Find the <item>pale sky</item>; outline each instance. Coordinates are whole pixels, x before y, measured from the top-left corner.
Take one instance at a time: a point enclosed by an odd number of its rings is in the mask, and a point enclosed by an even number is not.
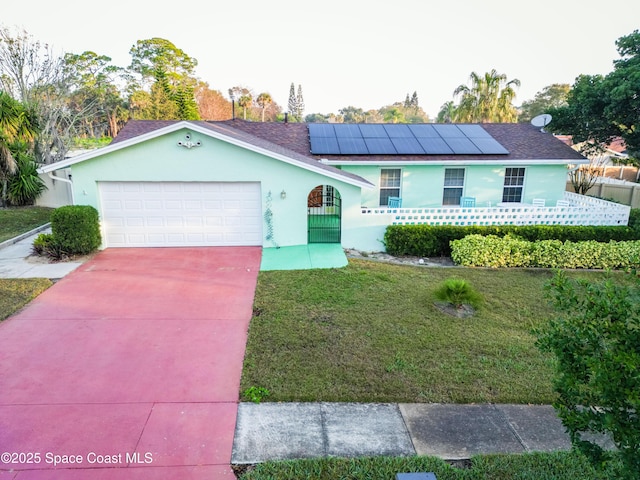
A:
[[[266,91],[286,110],[291,82],[302,85],[306,113],[337,113],[339,109],[351,105],[368,110],[401,101],[417,90],[420,105],[433,119],[444,102],[453,100],[453,89],[467,82],[472,71],[482,74],[493,69],[521,82],[515,104],[532,99],[538,91],[554,83],[572,83],[579,74],[608,74],[618,56],[614,41],[640,28],[640,0],[538,0],[523,2],[500,0],[320,0],[312,2],[297,0],[200,0],[165,2],[145,0],[111,0],[104,2],[33,0],[27,2],[5,1],[0,10],[0,25],[21,28],[61,52],[80,53],[87,50],[111,57],[114,64],[124,67],[130,63],[129,49],[139,40],[155,37],[166,38],[198,61],[197,76],[225,94],[235,85],[249,87],[256,95]]]

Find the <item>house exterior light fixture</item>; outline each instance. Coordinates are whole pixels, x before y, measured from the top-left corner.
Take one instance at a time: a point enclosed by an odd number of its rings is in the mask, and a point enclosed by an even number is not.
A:
[[[286,195],[287,195],[285,190],[284,189],[280,192],[282,193],[280,195],[282,200],[286,199]]]
[[[191,139],[191,134],[187,133],[185,137],[184,141],[178,141],[178,145],[186,148],[189,149],[196,147],[198,147],[202,145],[201,141],[197,140],[199,141],[193,142]]]

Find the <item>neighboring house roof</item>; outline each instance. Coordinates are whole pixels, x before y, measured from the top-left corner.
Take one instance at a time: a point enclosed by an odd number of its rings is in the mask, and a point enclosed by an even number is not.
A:
[[[271,141],[301,154],[329,164],[414,164],[418,163],[437,164],[469,164],[480,163],[523,164],[533,161],[542,163],[571,164],[588,163],[588,159],[551,135],[528,123],[489,123],[479,124],[510,153],[506,154],[494,155],[335,155],[312,155],[307,123],[272,123],[248,122],[241,120],[230,120],[222,123],[233,125],[234,129],[244,131],[260,138],[267,138]]]
[[[307,155],[302,155],[281,145],[236,128],[234,124],[226,122],[133,120],[131,120],[125,125],[118,135],[108,146],[52,164],[41,167],[38,171],[45,173],[63,168],[119,150],[170,133],[183,129],[187,129],[240,146],[275,159],[343,181],[347,183],[366,188],[373,188],[372,184],[359,176],[322,163]]]
[[[622,137],[614,137],[608,145],[603,145],[605,156],[608,152],[609,155],[620,158],[628,158],[627,147]],[[562,141],[562,142],[576,150],[579,150],[581,146],[585,145],[585,142],[574,144],[572,135],[555,135],[555,137]]]

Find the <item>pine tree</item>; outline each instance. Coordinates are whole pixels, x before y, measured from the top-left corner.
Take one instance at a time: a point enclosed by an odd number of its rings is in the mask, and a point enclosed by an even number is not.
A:
[[[419,104],[417,92],[418,91],[414,91],[410,101],[410,106],[414,109],[414,113],[417,114],[419,108]]]
[[[297,120],[302,123],[304,112],[305,107],[303,98],[302,89],[301,85],[299,83],[298,87],[298,91],[296,101],[296,112]]]
[[[297,103],[294,83],[292,82],[290,87],[290,91],[288,103],[288,111],[290,115],[295,116],[297,112]]]

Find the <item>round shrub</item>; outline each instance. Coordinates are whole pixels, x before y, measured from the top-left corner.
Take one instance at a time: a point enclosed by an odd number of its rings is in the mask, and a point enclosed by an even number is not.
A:
[[[101,238],[99,220],[99,216],[97,210],[91,206],[83,205],[74,205],[61,207],[53,211],[51,217],[51,224],[53,236],[56,243],[65,254],[73,255],[80,254],[87,254],[93,252],[98,249],[101,243]]]

